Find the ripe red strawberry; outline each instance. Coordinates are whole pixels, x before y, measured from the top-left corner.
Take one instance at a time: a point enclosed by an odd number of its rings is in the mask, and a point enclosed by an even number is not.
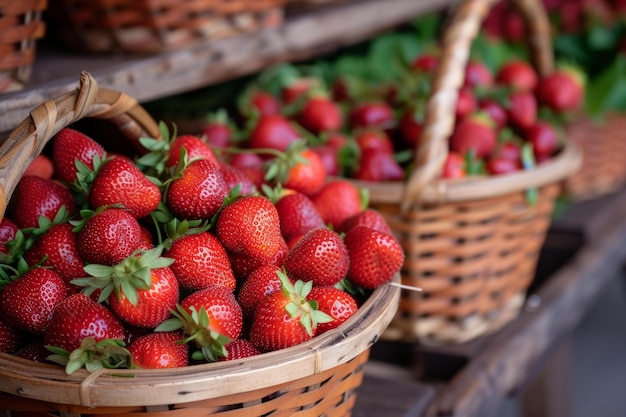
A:
[[[529,128],[524,135],[525,140],[532,145],[533,152],[537,160],[544,160],[554,155],[559,146],[559,140],[557,132],[551,124],[543,121],[539,121]]]
[[[496,154],[503,157],[516,161],[521,161],[521,149],[520,145],[516,142],[512,140],[507,140],[499,144]]]
[[[281,98],[283,103],[288,104],[293,104],[302,97],[303,97],[309,92],[319,87],[319,82],[316,78],[312,77],[300,77],[300,78],[293,80],[283,87],[281,91]]]
[[[18,183],[9,202],[8,211],[9,217],[17,224],[19,228],[26,228],[37,227],[39,222],[39,216],[44,216],[51,220],[54,218],[60,208],[64,206],[70,215],[74,213],[76,208],[73,198],[68,188],[52,180],[47,180],[37,176],[23,176]]]
[[[257,258],[249,256],[246,252],[236,252],[228,251],[229,257],[233,271],[238,282],[244,281],[249,275],[262,266],[267,265],[281,266],[289,250],[289,245],[283,240],[279,243],[280,247],[276,252],[276,254],[270,259]]]
[[[36,362],[46,362],[48,356],[50,356],[50,351],[46,349],[42,339],[37,339],[28,343],[22,347],[14,354],[21,358],[30,360]]]
[[[181,135],[172,140],[169,146],[169,156],[166,163],[166,167],[174,167],[179,163],[181,154],[181,148],[186,149],[187,159],[190,161],[197,158],[208,160],[215,164],[217,163],[217,157],[207,142],[196,136],[192,135]]]
[[[573,67],[562,67],[545,77],[540,79],[537,91],[538,97],[542,104],[557,112],[566,112],[575,110],[580,107],[583,101],[585,92],[585,82],[584,77],[581,71]]]
[[[404,179],[405,173],[403,169],[394,158],[393,154],[383,152],[373,149],[363,151],[360,157],[357,169],[352,174],[352,178],[365,181],[379,182],[388,181],[399,181]]]
[[[279,216],[281,232],[286,242],[296,237],[301,236],[313,229],[325,227],[324,221],[319,214],[312,200],[305,194],[296,192],[282,196],[275,204]]]
[[[499,175],[506,174],[518,171],[522,169],[522,165],[521,160],[515,160],[499,155],[493,155],[487,162],[485,167],[487,171],[490,175]]]
[[[33,175],[38,176],[45,179],[51,179],[54,174],[54,167],[52,162],[50,158],[44,154],[38,154],[35,158],[29,165],[24,172],[23,175]]]
[[[225,345],[232,340],[239,338],[243,325],[243,317],[241,309],[232,292],[224,286],[216,285],[191,293],[178,305],[173,318],[165,322],[156,329],[160,331],[168,331],[181,329],[186,338],[187,343],[193,341],[196,347],[200,349],[192,354],[192,359],[214,362],[221,356],[226,356]]]
[[[51,267],[69,284],[71,280],[77,278],[85,276],[84,268],[85,264],[77,249],[77,234],[72,230],[73,226],[68,223],[62,223],[51,226],[44,234],[37,238],[34,244],[25,254],[25,258],[31,266],[47,258],[41,265]]]
[[[175,177],[170,183],[165,196],[166,203],[177,218],[190,220],[209,219],[217,213],[229,191],[218,165],[206,159],[192,161],[183,169],[181,177]]]
[[[537,86],[538,82],[538,76],[535,70],[529,62],[519,59],[514,59],[503,64],[499,69],[496,75],[496,80],[499,84],[510,87],[514,91],[518,91],[533,92]]]
[[[0,320],[0,352],[9,353],[15,353],[19,346],[22,339],[22,332],[16,329],[15,327],[7,325],[3,320]]]
[[[275,258],[280,251],[287,247],[280,229],[280,219],[275,206],[267,197],[252,195],[242,197],[225,206],[218,216],[216,224],[216,235],[228,250],[254,259],[273,263]]]
[[[304,194],[310,196],[318,192],[322,187],[326,181],[327,173],[323,164],[317,153],[310,149],[306,148],[297,152],[295,156],[295,163],[288,169],[288,173],[283,184],[284,187]]]
[[[181,287],[194,290],[205,288],[212,285],[222,285],[234,291],[236,282],[226,250],[218,239],[208,231],[195,234],[185,235],[177,238],[172,242],[171,247],[164,252],[164,256],[175,260],[171,267]]]
[[[316,287],[314,286],[309,294],[308,298],[317,302],[319,310],[329,315],[334,320],[327,323],[319,323],[317,327],[317,333],[318,335],[338,327],[340,325],[355,314],[358,309],[357,301],[348,293],[332,286],[324,286]]]
[[[370,150],[374,150],[381,153],[392,154],[394,150],[393,144],[390,138],[384,131],[370,128],[357,133],[355,137],[355,141],[359,149],[363,152]]]
[[[138,368],[154,369],[171,368],[175,368],[188,366],[188,356],[189,346],[185,343],[181,343],[183,336],[181,332],[158,332],[145,335],[138,338],[128,346],[128,351],[132,354],[134,366]]]
[[[235,339],[225,345],[227,356],[218,358],[218,361],[238,360],[250,357],[255,356],[261,353],[248,339]]]
[[[248,195],[257,192],[257,186],[251,177],[244,170],[222,161],[219,161],[219,169],[226,184],[226,188],[230,191],[237,186],[241,187],[240,191],[241,195]]]
[[[352,183],[346,180],[337,179],[327,182],[324,186],[317,194],[311,198],[316,207],[325,224],[329,224],[337,228],[343,220],[359,212],[363,209],[363,198],[360,189]]]
[[[464,85],[467,87],[475,87],[479,86],[486,87],[493,85],[493,75],[490,70],[486,65],[481,62],[477,61],[469,61],[466,66],[465,72],[465,76]]]
[[[497,143],[497,139],[494,122],[489,116],[484,113],[479,112],[470,115],[459,122],[455,128],[450,140],[450,149],[455,152],[464,155],[472,149],[477,157],[484,157],[490,155],[493,151]]]
[[[495,100],[485,99],[487,100],[482,100],[479,104],[479,109],[488,114],[495,123],[497,128],[497,129],[501,129],[507,125],[508,119],[507,112],[503,106]]]
[[[349,217],[342,222],[337,229],[338,232],[345,233],[355,226],[360,225],[365,226],[387,233],[392,233],[391,229],[387,221],[379,211],[369,208],[368,208],[354,215]]]
[[[310,147],[311,150],[317,154],[328,176],[336,176],[340,175],[341,169],[341,165],[338,154],[331,146],[325,145],[315,145]]]
[[[9,254],[10,250],[5,244],[15,238],[19,228],[11,219],[7,217],[3,217],[0,221],[0,252],[4,254]]]
[[[47,326],[53,311],[69,294],[69,287],[57,273],[48,268],[37,267],[27,271],[22,275],[15,277],[3,287],[0,293],[0,319],[18,329],[26,332],[38,334],[43,333]]]
[[[52,141],[52,149],[51,158],[54,166],[54,170],[56,178],[65,182],[71,182],[75,181],[77,172],[76,161],[81,162],[90,169],[94,168],[93,162],[96,155],[100,160],[104,159],[105,151],[103,147],[96,141],[79,131],[67,127],[60,130],[55,136]]]
[[[316,335],[318,323],[333,320],[328,315],[318,310],[316,303],[310,302],[307,298],[313,283],[304,284],[301,280],[292,285],[285,274],[280,273],[281,285],[281,290],[273,292],[267,296],[258,304],[250,330],[249,340],[256,348],[263,352],[272,351],[290,347],[308,341]]]
[[[85,219],[79,227],[76,243],[78,252],[85,262],[107,265],[114,265],[131,255],[137,248],[141,239],[141,229],[136,218],[127,211],[117,208],[107,208],[101,211],[96,211],[92,216]]]
[[[279,277],[277,273],[281,270],[278,266],[267,264],[261,266],[255,270],[246,278],[237,294],[236,298],[242,309],[242,312],[245,318],[252,318],[255,310],[260,301],[269,294],[273,292],[281,289]]]
[[[470,87],[464,87],[459,90],[455,110],[455,114],[457,119],[461,119],[467,116],[476,110],[478,106],[476,97],[473,91]]]
[[[449,152],[445,160],[442,168],[441,177],[447,179],[464,178],[467,174],[465,166],[465,158],[458,153],[454,152]]]
[[[299,123],[306,129],[315,134],[319,134],[325,132],[337,131],[341,128],[343,123],[341,111],[338,105],[329,97],[317,95],[308,99],[297,116]]]
[[[395,122],[395,117],[392,108],[384,102],[370,101],[358,104],[349,112],[349,123],[352,128],[363,127],[373,127],[386,128],[392,126]]]
[[[114,157],[105,161],[99,169],[91,185],[89,196],[89,203],[92,209],[116,204],[120,204],[137,218],[146,216],[155,210],[161,200],[161,192],[157,185],[150,181],[139,168],[124,158]]]
[[[510,95],[508,99],[509,101],[507,108],[507,119],[511,125],[521,130],[530,128],[537,121],[537,101],[533,93],[529,92],[517,92]]]
[[[417,112],[412,109],[407,109],[400,118],[400,130],[403,141],[413,149],[417,146],[420,137],[422,133],[423,124],[423,120],[421,112]]]
[[[253,109],[259,112],[259,116],[263,116],[274,115],[280,114],[281,110],[281,105],[279,101],[275,96],[268,92],[259,90],[255,90],[250,96],[249,99]]]
[[[399,272],[404,260],[404,252],[396,239],[392,235],[378,231],[365,226],[356,226],[346,233],[344,241],[349,253],[350,261],[348,276],[351,281],[364,288],[374,289],[392,280],[394,275]]]
[[[346,276],[349,265],[348,253],[341,237],[337,232],[325,228],[313,229],[303,236],[287,255],[284,262],[284,267],[289,277],[295,280],[301,280],[305,282],[312,281],[314,285],[335,285]]]
[[[222,109],[208,116],[206,124],[201,128],[201,139],[211,146],[222,148],[229,147],[232,143],[235,128],[231,122],[226,111]],[[215,159],[218,160],[215,157],[214,152],[212,152]]]
[[[431,73],[435,71],[438,66],[439,61],[438,54],[430,52],[425,52],[416,57],[411,63],[411,68],[420,72]]]
[[[264,148],[275,149],[281,151],[285,151],[290,144],[301,138],[301,136],[294,127],[291,121],[281,115],[268,115],[260,118],[252,130],[248,142],[249,147],[254,148]]]
[[[68,297],[56,307],[54,311],[44,334],[44,344],[61,348],[71,352],[79,347],[83,339],[87,337],[94,337],[96,341],[107,339],[118,339],[123,340],[125,335],[122,324],[108,308],[96,302],[82,293],[78,293]]]

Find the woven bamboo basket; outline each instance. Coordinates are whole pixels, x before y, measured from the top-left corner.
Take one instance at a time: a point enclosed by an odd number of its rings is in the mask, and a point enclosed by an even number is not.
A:
[[[602,197],[620,190],[626,182],[626,165],[623,160],[626,153],[626,115],[618,113],[612,113],[600,120],[596,121],[583,117],[571,126],[569,130],[569,136],[580,148],[582,152],[582,165],[568,180],[566,184],[566,190],[569,197],[574,201],[584,201]]]
[[[370,346],[375,343],[393,317],[398,306],[400,291],[396,285],[386,285],[374,290],[355,315],[336,329],[322,334],[303,344],[237,361],[209,363],[168,370],[147,369],[103,370],[89,374],[84,369],[67,376],[63,367],[26,360],[0,352],[0,410],[9,415],[24,412],[66,416],[89,415],[103,415],[123,417],[156,416],[179,416],[190,417],[211,415],[243,417],[264,416],[350,416],[363,375],[363,367],[368,358]],[[122,93],[99,87],[92,76],[82,73],[80,88],[40,105],[17,127],[0,147],[0,216],[4,213],[8,201],[25,168],[60,129],[80,120],[99,119],[112,124],[133,144],[142,136],[158,137],[159,131],[156,123],[134,99]],[[398,273],[394,282],[401,281]]]
[[[88,52],[99,53],[107,52],[156,53],[212,40],[225,38],[258,31],[263,28],[277,26],[283,22],[283,6],[287,0],[87,0],[53,0],[51,4],[51,18],[57,27],[61,40],[67,45],[75,49]]]
[[[42,14],[47,8],[47,0],[25,0],[21,1],[9,0],[0,0],[0,93],[21,90],[30,79],[32,67],[36,56],[36,40],[43,38],[46,32],[45,25],[42,19]]]
[[[415,153],[414,170],[405,182],[372,183],[355,181],[358,186],[369,189],[371,206],[383,213],[404,248],[406,256],[402,272],[402,284],[422,288],[421,292],[403,289],[398,313],[382,337],[387,340],[433,345],[465,342],[497,330],[517,316],[523,304],[526,291],[534,276],[538,256],[550,223],[555,201],[562,191],[563,182],[580,165],[580,153],[569,141],[558,155],[532,169],[505,175],[448,180],[440,179],[440,172],[448,151],[448,140],[455,123],[454,109],[471,45],[488,10],[496,2],[492,0],[464,0],[457,4],[450,16],[443,35],[439,70],[434,76],[432,93],[427,102],[423,133]],[[539,74],[548,74],[553,68],[548,22],[540,2],[533,0],[515,0],[532,31],[528,42]],[[537,204],[528,204],[527,192],[532,189],[537,191]]]

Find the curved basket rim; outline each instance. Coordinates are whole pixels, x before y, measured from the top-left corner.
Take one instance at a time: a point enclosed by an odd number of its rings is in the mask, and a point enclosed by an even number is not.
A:
[[[0,353],[0,391],[36,400],[89,407],[157,406],[212,399],[228,395],[251,392],[314,375],[346,363],[363,352],[376,342],[396,313],[401,289],[395,285],[386,284],[375,290],[353,316],[337,328],[317,336],[307,342],[288,348],[266,353],[241,360],[192,365],[182,368],[129,370],[101,370],[91,374],[83,369],[67,376],[63,367],[35,362],[5,353]],[[399,273],[394,276],[393,282],[400,282]],[[238,391],[225,391],[236,387]]]
[[[416,202],[422,204],[438,204],[469,201],[495,197],[546,185],[564,180],[579,168],[582,160],[581,152],[578,146],[570,141],[568,141],[562,151],[555,157],[538,165],[533,169],[514,172],[509,174],[489,176],[477,176],[460,179],[438,179],[427,184]],[[405,181],[379,183],[349,179],[345,179],[357,186],[368,190],[370,195],[370,201],[376,203],[400,203],[404,197],[406,189]]]

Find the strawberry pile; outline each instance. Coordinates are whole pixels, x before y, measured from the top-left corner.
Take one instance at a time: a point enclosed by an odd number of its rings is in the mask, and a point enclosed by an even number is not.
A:
[[[221,153],[197,136],[172,134],[161,124],[163,140],[140,138],[145,150],[139,157],[112,152],[86,134],[69,127],[62,129],[29,167],[17,185],[0,224],[0,350],[28,359],[63,364],[68,374],[80,368],[162,368],[241,358],[294,346],[336,327],[352,316],[374,289],[389,283],[399,271],[405,256],[380,213],[367,208],[366,194],[344,179],[329,180],[324,167],[301,141],[274,153]],[[245,170],[225,161],[264,158],[264,171]]]

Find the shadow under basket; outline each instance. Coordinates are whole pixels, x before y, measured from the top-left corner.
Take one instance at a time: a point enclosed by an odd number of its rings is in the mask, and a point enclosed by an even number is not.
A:
[[[580,152],[570,140],[549,160],[523,170],[503,175],[473,176],[457,179],[441,179],[440,172],[449,150],[448,140],[454,129],[456,101],[463,82],[469,51],[487,12],[496,0],[463,0],[453,9],[443,34],[439,64],[432,83],[433,89],[427,101],[423,130],[414,153],[414,168],[407,179],[401,182],[376,183],[353,181],[357,186],[370,190],[370,206],[383,214],[405,251],[405,261],[401,272],[403,285],[421,288],[421,292],[403,288],[397,314],[381,338],[388,340],[431,345],[462,343],[495,331],[517,317],[525,300],[526,292],[534,277],[540,251],[550,225],[555,203],[562,193],[564,182],[580,165]],[[554,70],[549,24],[545,10],[539,0],[510,0],[519,8],[531,33],[528,47],[535,67],[540,75],[546,75]]]
[[[174,417],[224,416],[235,417],[288,416],[334,416],[349,417],[363,376],[363,365],[368,359],[369,351],[392,319],[398,307],[400,291],[397,285],[384,285],[373,291],[355,314],[339,326],[299,345],[239,360],[209,363],[170,369],[101,369],[91,373],[82,368],[68,376],[62,366],[35,362],[0,352],[0,416],[33,416],[38,413],[61,416]],[[79,89],[43,103],[32,111],[0,147],[0,175],[4,180],[0,186],[0,216],[4,213],[10,197],[26,168],[58,131],[79,121],[95,120],[109,123],[117,129],[129,148],[136,146],[142,137],[159,137],[158,125],[135,99],[123,93],[98,87],[94,78],[84,71]],[[401,281],[398,273],[393,279],[396,284]]]
[[[621,189],[626,181],[626,163],[624,163],[624,155],[626,155],[626,113],[612,113],[600,120],[596,121],[584,117],[571,125],[568,130],[569,138],[581,147],[582,157],[582,167],[568,179],[566,191],[573,201],[583,201],[601,197],[615,192]]]

